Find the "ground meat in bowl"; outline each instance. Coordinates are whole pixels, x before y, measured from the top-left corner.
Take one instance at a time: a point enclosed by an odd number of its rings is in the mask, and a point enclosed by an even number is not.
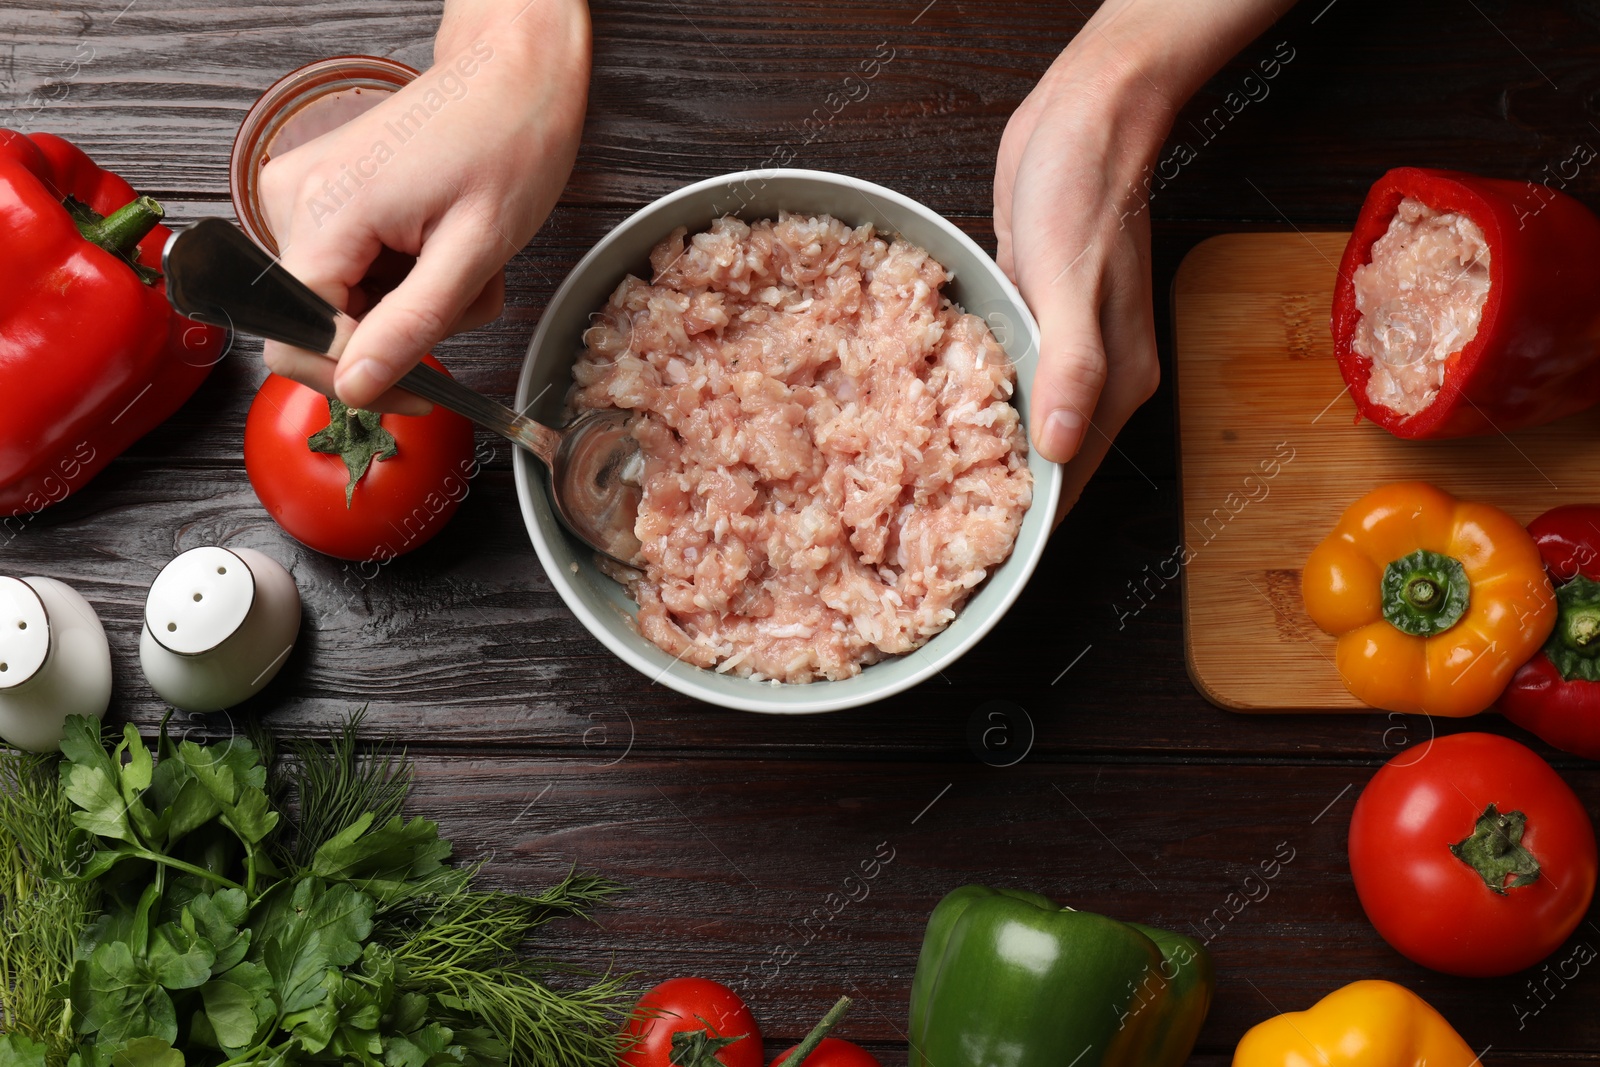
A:
[[[784,216],[751,224],[726,216],[690,240],[679,228],[652,252],[653,281],[627,277],[587,330],[568,402],[573,413],[606,406],[633,409],[645,464],[637,534],[643,545],[643,576],[630,583],[641,634],[668,653],[698,667],[783,683],[846,678],[887,656],[912,652],[946,627],[974,590],[1010,553],[1033,494],[1023,427],[1012,403],[1015,372],[985,323],[942,298],[945,269],[919,247],[826,217]]]

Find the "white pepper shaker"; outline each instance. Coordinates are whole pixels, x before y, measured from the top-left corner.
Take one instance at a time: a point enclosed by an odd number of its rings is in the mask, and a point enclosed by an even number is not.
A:
[[[186,551],[168,563],[149,588],[139,654],[145,675],[155,692],[180,711],[211,712],[231,707],[256,694],[278,673],[295,643],[301,623],[301,600],[291,575],[273,559],[253,549],[209,546]]]
[[[104,629],[93,607],[69,585],[47,577],[16,578],[0,576],[0,738],[18,748],[36,752],[59,751],[65,719],[73,714],[103,719],[109,705],[112,686],[111,657]]]

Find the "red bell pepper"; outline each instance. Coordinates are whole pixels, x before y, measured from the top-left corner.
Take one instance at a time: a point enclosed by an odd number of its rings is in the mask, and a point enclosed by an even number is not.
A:
[[[224,352],[225,331],[192,322],[171,310],[159,275],[160,255],[170,232],[160,224],[161,205],[137,195],[123,179],[96,166],[82,151],[56,136],[0,130],[0,233],[5,233],[5,254],[0,259],[0,517],[35,512],[77,490],[133,442],[170,416],[192,394]]]
[[[1388,171],[1369,191],[1340,264],[1334,295],[1331,324],[1335,354],[1359,413],[1399,437],[1413,439],[1445,438],[1507,432],[1556,420],[1600,401],[1600,218],[1572,197],[1537,183],[1488,178],[1452,171],[1405,167]],[[1352,348],[1362,313],[1356,308],[1355,271],[1371,261],[1373,244],[1385,234],[1402,200],[1409,197],[1434,210],[1462,214],[1482,229],[1489,251],[1489,285],[1476,335],[1448,358],[1442,384],[1429,405],[1408,417],[1371,400],[1367,394],[1372,362]]]
[[[1550,510],[1528,525],[1556,590],[1558,621],[1544,649],[1516,672],[1497,704],[1508,719],[1526,728],[1554,747],[1591,759],[1600,759],[1600,505],[1569,505]]]

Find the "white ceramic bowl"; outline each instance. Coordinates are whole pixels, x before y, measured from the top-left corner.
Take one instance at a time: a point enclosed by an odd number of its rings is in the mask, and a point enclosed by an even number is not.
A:
[[[698,182],[655,201],[614,228],[579,262],[554,295],[531,342],[515,398],[518,409],[552,424],[559,422],[573,364],[590,318],[629,272],[649,278],[649,250],[679,225],[694,235],[728,212],[749,220],[776,218],[780,211],[830,215],[854,225],[871,222],[881,234],[897,234],[930,252],[954,276],[944,292],[969,312],[985,317],[1017,368],[1018,388],[1014,401],[1024,417],[1039,350],[1039,329],[1015,288],[976,243],[938,213],[892,190],[845,175],[809,170],[783,169],[735,173]],[[631,620],[637,609],[622,588],[593,565],[592,553],[565,532],[552,509],[546,475],[538,461],[519,450],[514,453],[515,481],[526,524],[549,580],[584,625],[617,656],[652,680],[711,704],[763,713],[813,713],[861,706],[900,692],[946,668],[988,632],[1020,594],[1046,546],[1061,487],[1061,468],[1030,453],[1036,492],[1011,556],[985,581],[948,628],[915,652],[870,666],[851,679],[781,686],[718,674],[677,661],[640,636]]]

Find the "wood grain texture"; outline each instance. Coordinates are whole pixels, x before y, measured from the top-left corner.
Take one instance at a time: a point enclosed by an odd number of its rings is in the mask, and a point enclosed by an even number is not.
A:
[[[1037,890],[1077,907],[1187,932],[1206,943],[1218,969],[1218,994],[1199,1044],[1202,1053],[1224,1054],[1248,1027],[1281,1010],[1299,1010],[1349,980],[1380,976],[1405,984],[1437,1006],[1475,1049],[1572,1050],[1600,1045],[1591,975],[1555,992],[1538,1014],[1524,977],[1473,981],[1434,974],[1401,958],[1368,925],[1348,876],[1344,844],[1351,811],[1370,769],[1324,766],[1189,767],[1181,774],[1150,766],[936,767],[880,761],[775,763],[758,759],[706,762],[689,775],[681,761],[499,759],[462,755],[424,758],[415,800],[495,882],[522,886],[558,875],[571,863],[606,871],[633,888],[599,916],[600,930],[568,928],[562,953],[599,967],[615,962],[644,966],[646,981],[689,972],[728,982],[754,1003],[767,1037],[793,1042],[841,992],[860,999],[843,1035],[889,1045],[901,1038],[922,927],[933,902],[980,871],[989,884]],[[1566,776],[1591,810],[1600,802],[1600,770],[1591,767]],[[1600,933],[1584,927],[1572,943],[1600,946]]]
[[[1600,410],[1513,434],[1430,442],[1401,441],[1368,421],[1352,426],[1356,411],[1335,362],[1327,322],[1336,270],[1347,236],[1342,233],[1229,234],[1210,239],[1191,252],[1178,271],[1173,290],[1183,493],[1185,646],[1192,678],[1210,700],[1236,710],[1348,711],[1364,707],[1343,687],[1333,666],[1335,641],[1308,618],[1299,592],[1301,564],[1349,504],[1384,482],[1429,481],[1462,498],[1495,504],[1525,523],[1551,507],[1600,499],[1600,472],[1590,460],[1590,448],[1600,430]]]
[[[819,0],[775,5],[736,0],[690,5],[649,0],[595,0],[595,65],[584,141],[568,200],[639,206],[692,180],[757,165],[788,148],[796,165],[845,171],[893,186],[945,212],[983,214],[990,209],[994,151],[1011,111],[1082,23],[1092,5],[906,0],[837,4]],[[1376,174],[1399,162],[1483,169],[1532,179],[1598,137],[1588,123],[1600,114],[1600,18],[1587,3],[1421,0],[1406,9],[1416,24],[1446,27],[1436,38],[1370,33],[1373,6],[1360,0],[1301,4],[1233,61],[1180,113],[1169,152],[1186,143],[1195,156],[1161,184],[1151,207],[1156,217],[1349,221]],[[21,128],[67,130],[100,160],[152,194],[179,192],[226,199],[228,151],[239,122],[258,94],[289,69],[334,54],[363,51],[426,67],[441,0],[276,0],[263,4],[211,3],[206,0],[100,0],[66,7],[49,0],[9,0],[0,16],[0,101]],[[840,107],[838,94],[881,45],[895,55],[860,99]],[[1600,170],[1581,167],[1571,186],[1580,196],[1600,192]],[[1270,81],[1260,77],[1282,42],[1291,58]]]

